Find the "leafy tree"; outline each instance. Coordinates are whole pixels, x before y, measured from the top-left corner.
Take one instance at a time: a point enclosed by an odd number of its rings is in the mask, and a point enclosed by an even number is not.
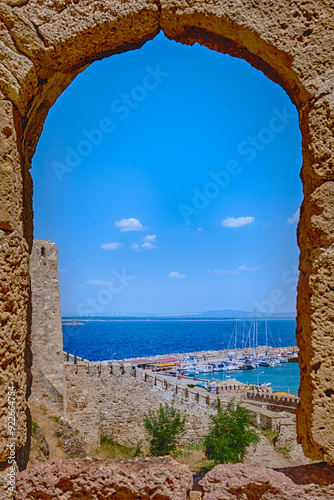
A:
[[[214,461],[215,465],[222,463],[234,463],[243,462],[248,448],[252,443],[255,447],[260,438],[255,430],[251,428],[251,413],[246,409],[239,405],[233,410],[234,398],[230,401],[225,409],[223,409],[219,398],[215,404],[217,413],[210,416],[210,423],[209,432],[204,440],[205,453],[207,458]]]
[[[180,411],[175,408],[173,403],[169,406],[166,402],[164,405],[160,404],[159,409],[155,411],[149,409],[147,414],[144,418],[144,425],[146,430],[149,435],[150,453],[153,456],[162,456],[170,454],[176,456],[180,439],[185,431],[185,426],[186,418],[182,416]]]

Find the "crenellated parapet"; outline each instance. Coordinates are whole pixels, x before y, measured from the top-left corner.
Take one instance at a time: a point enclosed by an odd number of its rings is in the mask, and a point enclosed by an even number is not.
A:
[[[253,423],[260,427],[278,429],[282,420],[281,408],[276,410],[270,404],[285,401],[277,397],[272,398],[271,389],[267,387],[259,387],[231,383],[220,387],[218,393],[212,393],[200,386],[189,387],[175,378],[133,366],[131,363],[115,361],[111,362],[92,362],[64,352],[66,392],[66,417],[73,427],[78,429],[86,442],[97,446],[101,434],[111,435],[116,441],[134,447],[138,441],[145,438],[143,419],[148,410],[158,408],[160,403],[173,402],[187,417],[187,426],[184,443],[196,443],[204,436],[208,428],[209,417],[214,411],[214,404],[219,397],[224,406],[232,399],[248,408],[253,415]],[[295,421],[289,420],[295,426]],[[193,381],[189,379],[190,386]]]
[[[247,400],[256,403],[267,406],[265,407],[272,411],[280,412],[284,411],[286,412],[295,414],[300,400],[298,397],[287,396],[274,394],[270,394],[251,392],[247,392]]]

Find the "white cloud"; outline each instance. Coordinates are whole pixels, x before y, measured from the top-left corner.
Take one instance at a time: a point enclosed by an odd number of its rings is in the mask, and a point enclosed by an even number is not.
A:
[[[135,251],[140,252],[142,251],[140,247],[137,243],[134,243],[131,245],[131,249]]]
[[[124,246],[122,245],[124,244],[116,242],[112,242],[110,243],[106,243],[101,245],[101,249],[110,250],[116,250]]]
[[[143,239],[144,243],[145,242],[155,243],[156,241],[156,235],[146,235]]]
[[[84,285],[82,284],[77,284],[76,287],[79,288],[84,288]]]
[[[288,218],[287,221],[288,224],[294,224],[298,222],[299,221],[300,213],[300,209],[298,209],[295,214],[291,217]]]
[[[145,229],[138,219],[134,218],[130,218],[128,219],[123,219],[114,222],[115,227],[119,228],[121,232],[136,231],[141,231]]]
[[[158,247],[149,242],[146,242],[144,243],[140,246],[144,249],[152,250],[157,248]]]
[[[260,269],[257,267],[248,267],[245,265],[241,265],[243,266],[239,266],[238,270],[241,271],[257,271]]]
[[[243,266],[239,266],[237,269],[225,270],[221,270],[217,269],[213,271],[209,270],[207,270],[207,273],[210,274],[215,274],[220,276],[227,275],[237,275],[245,271],[257,271],[260,269],[257,267],[248,267],[245,265],[241,265]]]
[[[232,228],[242,227],[251,224],[255,221],[254,217],[248,216],[246,217],[236,217],[238,218],[230,217],[224,219],[219,223],[225,227]]]
[[[184,279],[188,277],[184,274],[181,274],[177,272],[171,272],[166,276],[169,278]]]
[[[61,269],[59,269],[59,273],[64,272],[70,271],[68,270],[70,269],[63,268]]]
[[[97,285],[101,286],[105,285],[107,286],[111,284],[111,282],[110,281],[98,280],[90,280],[86,281],[86,284],[89,285]]]
[[[197,230],[198,232],[202,231],[202,228],[200,226]]]

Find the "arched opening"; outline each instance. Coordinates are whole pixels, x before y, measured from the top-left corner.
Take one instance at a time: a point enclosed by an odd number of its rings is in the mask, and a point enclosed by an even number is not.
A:
[[[55,241],[58,246],[65,352],[91,362],[158,356],[172,360],[174,352],[183,353],[227,349],[235,322],[218,320],[221,315],[233,320],[233,309],[242,318],[251,317],[255,307],[257,316],[273,319],[295,317],[298,252],[296,242],[297,211],[302,199],[299,171],[301,167],[300,140],[296,111],[283,90],[245,62],[200,46],[189,47],[170,41],[161,33],[141,49],[94,63],[63,93],[49,114],[33,161],[32,174],[35,190],[35,238]],[[102,398],[94,399],[95,425],[91,425],[87,416],[91,406],[90,396],[80,392],[90,384],[81,378],[80,360],[76,367],[65,365],[66,418],[88,439],[101,428],[123,445],[135,446],[141,435],[142,415],[135,414],[120,427],[112,409],[104,411],[103,425],[98,419]],[[36,365],[41,362],[44,374],[58,383],[59,368],[50,359],[62,354],[35,348],[34,336],[41,324],[34,311],[42,301],[40,294],[35,300],[36,282],[44,278],[32,278],[33,302],[32,346]],[[268,337],[265,341],[265,321],[257,322],[256,344],[277,346],[280,327],[282,346],[292,345],[291,319],[281,322],[269,321]],[[253,372],[232,373],[227,376],[252,386],[261,381],[271,382],[260,367]],[[235,347],[248,349],[251,320],[239,322],[239,338],[232,341]],[[118,398],[112,404],[120,408],[138,407],[136,396],[132,390],[133,402],[125,400],[121,390],[117,390]],[[276,372],[273,390],[297,394],[297,384],[279,382]],[[216,321],[193,321],[205,316],[207,310]],[[283,369],[298,373],[298,365],[288,363]],[[44,281],[46,296],[53,293]],[[100,393],[96,382],[93,395]],[[109,382],[116,392],[116,381]],[[34,401],[41,400],[33,391]],[[93,372],[94,363],[87,370]]]
[[[33,19],[27,39],[26,25],[10,6],[5,13],[7,31],[16,42],[10,47],[21,62],[17,65],[10,64],[10,74],[16,77],[4,85],[5,100],[2,107],[4,122],[4,155],[12,158],[12,166],[5,173],[4,203],[1,214],[4,263],[12,255],[14,268],[21,276],[20,284],[15,279],[15,274],[3,266],[11,286],[3,292],[8,296],[6,314],[4,322],[6,345],[10,343],[18,320],[22,327],[19,341],[15,340],[15,349],[4,357],[3,364],[7,379],[16,380],[15,372],[26,373],[27,386],[18,387],[17,397],[20,402],[22,420],[17,445],[24,463],[26,436],[25,398],[29,388],[29,350],[24,347],[29,330],[29,292],[28,249],[32,242],[31,184],[28,169],[48,110],[67,85],[93,60],[139,46],[156,34],[161,27],[168,37],[190,45],[196,41],[210,48],[246,59],[284,87],[293,99],[299,111],[303,143],[303,179],[304,199],[299,227],[300,265],[301,272],[298,293],[298,341],[301,352],[301,406],[299,412],[299,436],[309,457],[331,460],[333,446],[327,437],[332,434],[332,401],[328,377],[332,363],[330,359],[331,345],[325,338],[332,327],[328,304],[333,302],[330,280],[332,269],[330,250],[333,238],[331,220],[332,190],[330,131],[333,120],[331,102],[332,88],[324,60],[330,64],[331,57],[326,44],[316,37],[314,28],[319,29],[327,38],[317,8],[275,11],[269,7],[205,4],[181,8],[176,4],[139,2],[126,8],[121,4],[114,7],[112,13],[96,3],[85,11],[73,6],[58,12],[52,8],[42,15],[29,3],[13,8]],[[11,316],[11,304],[14,294],[18,312]],[[80,22],[72,23],[76,15]],[[19,56],[16,46],[22,50]],[[3,449],[2,458],[7,456]]]

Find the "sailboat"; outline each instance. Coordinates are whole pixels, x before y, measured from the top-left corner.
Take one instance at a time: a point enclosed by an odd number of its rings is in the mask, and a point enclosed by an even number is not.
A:
[[[271,361],[268,355],[268,343],[267,324],[267,319],[265,319],[265,324],[266,342],[266,349],[265,356],[262,356],[258,361],[258,365],[261,367],[267,367],[271,366]]]
[[[293,347],[293,351],[292,356],[291,356],[288,358],[288,362],[298,362],[298,352],[295,352],[295,343],[294,338],[295,340],[295,335],[294,320],[292,320],[292,329]]]
[[[255,319],[255,312],[254,310],[253,325],[253,359],[249,358],[251,357],[245,358],[244,364],[245,368],[249,370],[254,369],[256,368],[256,364],[255,359],[256,361],[255,341],[256,324]],[[250,330],[249,332],[249,353],[250,355],[251,347],[251,339]]]
[[[281,350],[281,346],[280,329],[278,332],[278,341],[279,353],[277,358],[280,364],[281,363],[286,363],[288,362],[288,358],[285,355]]]

